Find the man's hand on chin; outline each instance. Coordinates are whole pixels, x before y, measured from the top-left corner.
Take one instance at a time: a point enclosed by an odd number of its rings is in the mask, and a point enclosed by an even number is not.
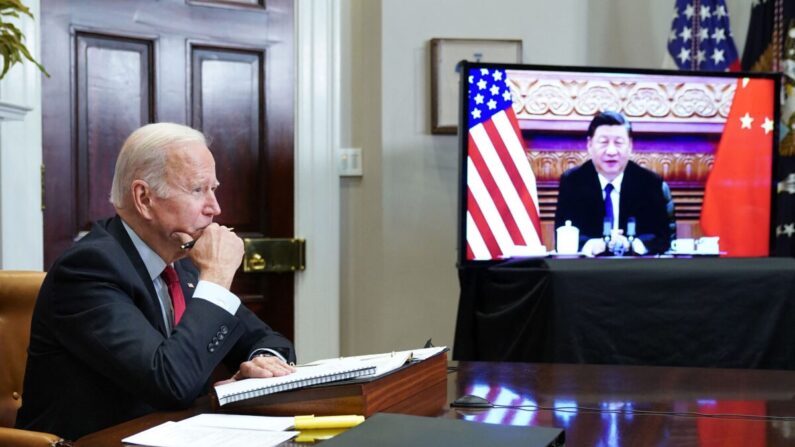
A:
[[[218,386],[224,384],[248,378],[264,378],[284,376],[295,372],[295,367],[291,366],[275,356],[260,356],[252,359],[252,360],[241,363],[240,368],[231,378],[221,381],[215,383],[214,386]]]
[[[191,259],[200,272],[199,279],[209,281],[229,289],[236,271],[241,264],[244,252],[243,241],[230,228],[213,223],[203,229],[200,236],[188,253]]]
[[[178,232],[173,232],[170,236],[173,241],[174,241],[175,249],[179,251],[179,258],[183,258],[189,254],[188,250],[183,249],[183,246],[188,243],[194,242],[196,238],[194,238],[191,234],[177,231]]]

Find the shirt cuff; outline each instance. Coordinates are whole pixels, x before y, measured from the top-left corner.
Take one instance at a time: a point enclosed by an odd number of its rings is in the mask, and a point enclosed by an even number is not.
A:
[[[278,358],[284,362],[287,363],[286,359],[282,355],[276,351],[271,349],[265,348],[261,348],[253,351],[249,356],[249,361],[256,357],[261,355],[268,356],[273,356]]]
[[[238,297],[227,289],[219,285],[209,281],[204,280],[199,280],[192,298],[199,298],[210,302],[222,308],[232,315],[235,315],[241,303]]]

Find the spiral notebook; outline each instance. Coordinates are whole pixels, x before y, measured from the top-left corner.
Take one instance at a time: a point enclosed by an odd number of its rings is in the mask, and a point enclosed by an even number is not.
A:
[[[325,361],[321,364],[313,364],[296,367],[296,372],[285,376],[269,378],[247,379],[216,386],[215,390],[219,405],[223,405],[234,402],[284,391],[292,390],[309,386],[373,375],[378,371],[385,360],[384,359],[364,360],[357,358],[343,358],[331,361]],[[403,359],[397,359],[402,365],[407,357]],[[390,358],[390,363],[395,363],[396,359]]]

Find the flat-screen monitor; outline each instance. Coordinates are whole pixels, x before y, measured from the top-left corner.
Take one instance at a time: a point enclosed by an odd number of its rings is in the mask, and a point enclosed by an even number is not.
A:
[[[460,64],[460,116],[459,263],[493,261],[526,256],[565,255],[578,257],[600,253],[594,246],[613,247],[601,254],[660,256],[769,256],[771,243],[774,157],[777,151],[779,76],[769,73],[727,73],[580,67],[566,67],[464,62]]]

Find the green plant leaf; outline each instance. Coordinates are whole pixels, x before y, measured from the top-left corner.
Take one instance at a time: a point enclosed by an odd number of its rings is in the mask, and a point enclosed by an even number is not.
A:
[[[49,74],[41,64],[32,57],[27,48],[23,45],[19,47],[19,51],[23,54],[25,58],[37,66],[43,73],[49,77]]]
[[[4,58],[3,69],[1,74],[0,72],[0,79],[5,76],[8,71],[10,68],[10,58]]]
[[[32,14],[29,9],[19,0],[0,0],[0,14],[4,15],[8,15],[12,14],[5,11],[10,10],[14,13],[21,12],[33,18]]]
[[[12,66],[23,61],[23,57],[38,67],[40,71],[48,77],[50,76],[46,70],[30,53],[24,43],[24,34],[15,24],[2,20],[5,18],[11,17],[19,19],[20,13],[26,15],[35,20],[28,7],[23,4],[21,0],[0,0],[0,53],[3,59],[3,67],[0,73],[0,80],[5,76]]]

